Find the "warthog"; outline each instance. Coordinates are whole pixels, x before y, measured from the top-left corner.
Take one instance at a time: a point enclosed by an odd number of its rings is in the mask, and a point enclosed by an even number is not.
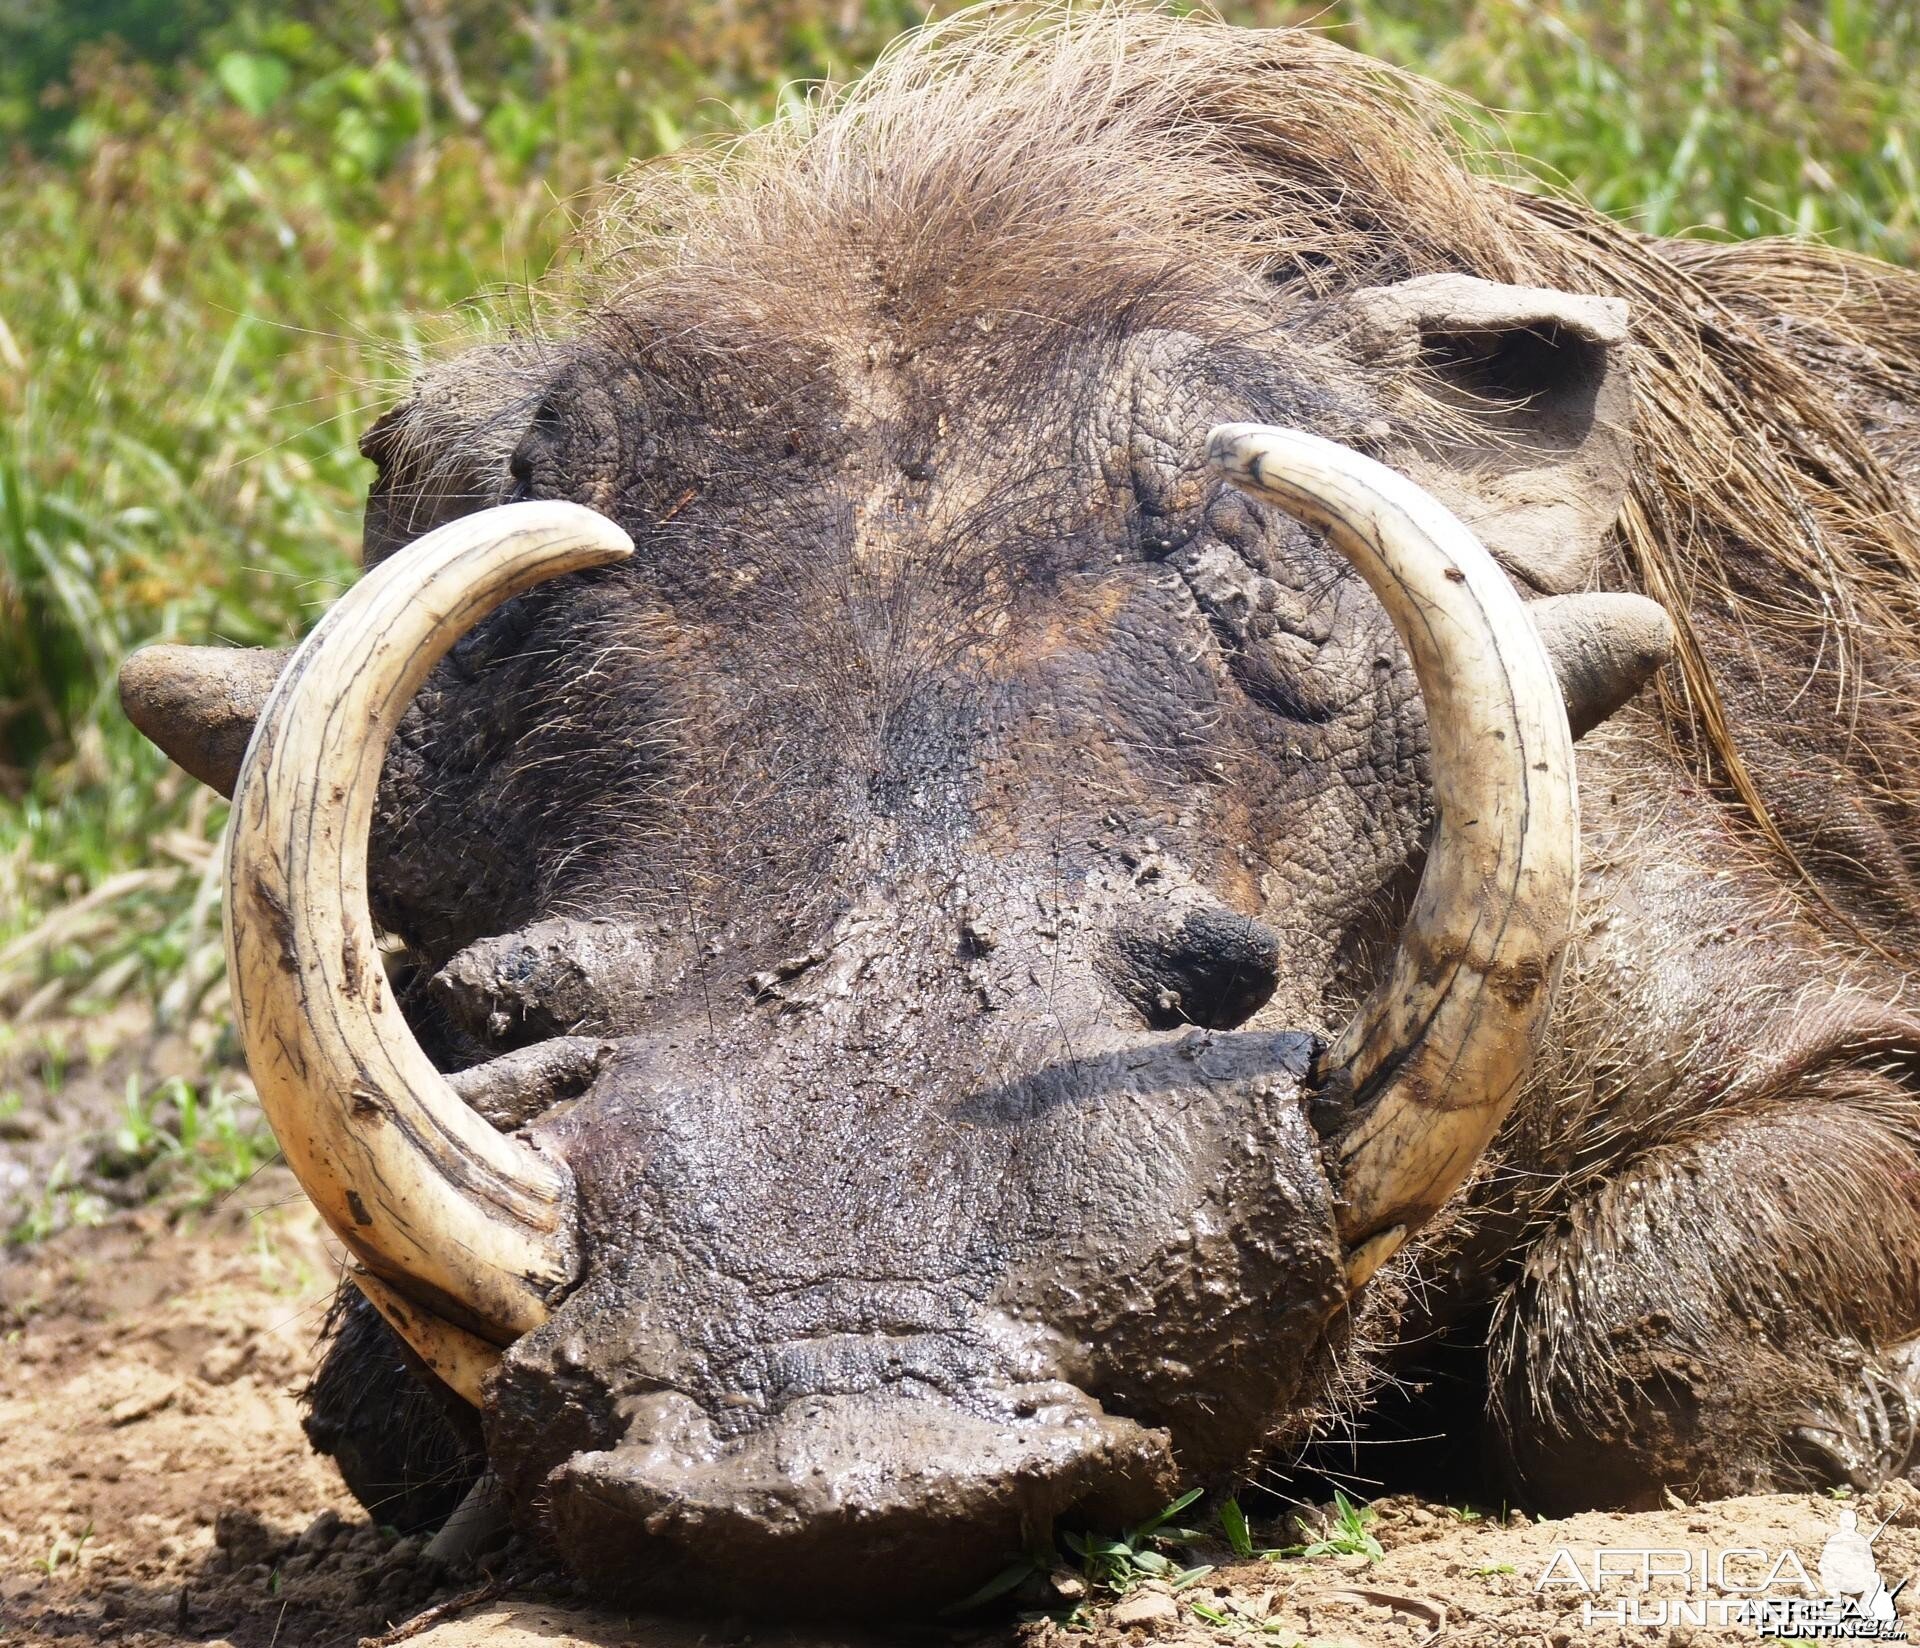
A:
[[[956,1597],[1061,1518],[1123,1519],[1370,1421],[1370,1392],[1436,1381],[1439,1418],[1542,1508],[1880,1479],[1911,1466],[1920,1393],[1920,1027],[1907,978],[1920,951],[1920,611],[1915,574],[1920,284],[1903,272],[1801,245],[1663,242],[1465,165],[1432,92],[1315,36],[1106,11],[1025,23],[968,19],[909,38],[861,85],[712,154],[642,171],[611,192],[561,325],[438,366],[370,432],[364,576],[291,658],[157,647],[125,668],[128,713],[189,770],[235,796],[227,901],[237,1016],[285,1157],[359,1265],[312,1399],[311,1434],[386,1521],[440,1516],[485,1466],[514,1515],[595,1585],[789,1611],[831,1607],[850,1554],[876,1609]]]

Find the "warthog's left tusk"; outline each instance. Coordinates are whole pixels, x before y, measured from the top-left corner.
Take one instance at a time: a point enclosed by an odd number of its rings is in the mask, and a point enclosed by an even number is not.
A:
[[[1319,1074],[1324,1087],[1351,1102],[1354,1117],[1337,1140],[1341,1231],[1352,1285],[1359,1286],[1407,1235],[1438,1210],[1475,1164],[1519,1093],[1547,1019],[1577,894],[1577,812],[1572,744],[1560,684],[1517,591],[1474,535],[1433,496],[1373,459],[1311,434],[1256,425],[1225,425],[1210,432],[1209,458],[1239,486],[1323,531],[1379,598],[1411,659],[1427,710],[1437,822],[1421,883],[1387,972],[1330,1048]]]

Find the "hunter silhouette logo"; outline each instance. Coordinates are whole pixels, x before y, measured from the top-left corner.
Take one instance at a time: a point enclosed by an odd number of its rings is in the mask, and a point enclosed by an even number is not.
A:
[[[1838,1527],[1823,1546],[1819,1567],[1820,1579],[1830,1598],[1850,1604],[1858,1619],[1886,1629],[1848,1635],[1905,1636],[1899,1629],[1894,1597],[1907,1583],[1891,1591],[1880,1573],[1871,1545],[1886,1525],[1884,1520],[1871,1536],[1860,1532],[1856,1512],[1849,1507],[1839,1512]]]
[[[1812,1570],[1794,1547],[1599,1548],[1580,1555],[1565,1549],[1555,1551],[1533,1586],[1537,1593],[1571,1590],[1580,1594],[1582,1623],[1626,1626],[1747,1625],[1765,1638],[1906,1641],[1897,1603],[1909,1581],[1888,1585],[1873,1548],[1886,1523],[1867,1534],[1853,1508],[1842,1508]]]

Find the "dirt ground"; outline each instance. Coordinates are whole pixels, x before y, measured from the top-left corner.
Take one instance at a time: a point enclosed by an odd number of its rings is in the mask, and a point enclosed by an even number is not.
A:
[[[288,1176],[275,1167],[216,1212],[182,1222],[153,1209],[125,1211],[10,1254],[0,1264],[0,1641],[69,1644],[233,1643],[240,1648],[350,1644],[400,1628],[424,1648],[544,1648],[632,1642],[675,1648],[750,1642],[799,1648],[920,1641],[952,1648],[1045,1648],[1248,1640],[1409,1648],[1422,1643],[1541,1645],[1755,1640],[1751,1625],[1629,1627],[1585,1622],[1574,1570],[1591,1575],[1596,1553],[1653,1550],[1680,1551],[1793,1548],[1815,1581],[1823,1545],[1849,1508],[1876,1537],[1872,1551],[1890,1586],[1920,1570],[1920,1493],[1901,1485],[1852,1504],[1784,1496],[1538,1523],[1459,1513],[1405,1499],[1380,1501],[1374,1529],[1385,1553],[1227,1564],[1174,1595],[1154,1584],[1121,1598],[1053,1596],[1052,1611],[956,1628],[810,1634],[597,1613],[523,1551],[509,1548],[489,1572],[441,1573],[424,1559],[420,1541],[374,1527],[300,1435],[295,1394],[310,1366],[338,1262]],[[1608,1580],[1603,1615],[1637,1580]],[[1648,1601],[1678,1594],[1671,1580],[1655,1582]]]

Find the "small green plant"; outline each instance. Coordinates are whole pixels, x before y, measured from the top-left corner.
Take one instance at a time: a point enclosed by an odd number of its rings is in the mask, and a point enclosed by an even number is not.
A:
[[[196,1089],[183,1083],[179,1100],[181,1152],[188,1162],[195,1206],[206,1206],[239,1186],[279,1153],[277,1144],[252,1100],[220,1083],[213,1084],[204,1102]]]
[[[1285,1555],[1307,1558],[1360,1555],[1374,1562],[1385,1556],[1384,1549],[1370,1527],[1377,1519],[1377,1513],[1369,1506],[1352,1501],[1340,1490],[1335,1488],[1333,1514],[1320,1538],[1299,1546],[1286,1548]]]
[[[123,1101],[123,1121],[115,1133],[114,1145],[127,1158],[142,1165],[177,1143],[161,1127],[156,1117],[158,1100],[170,1084],[163,1084],[149,1092],[145,1090],[137,1074],[129,1074]]]
[[[1502,1575],[1511,1575],[1517,1571],[1512,1563],[1498,1562],[1490,1562],[1476,1567],[1472,1572],[1479,1577],[1490,1577]]]
[[[1074,1531],[1063,1532],[1062,1543],[1080,1562],[1087,1588],[1121,1596],[1145,1579],[1161,1580],[1173,1591],[1181,1591],[1213,1571],[1213,1564],[1183,1567],[1158,1547],[1190,1545],[1205,1537],[1197,1530],[1173,1525],[1173,1519],[1201,1499],[1204,1489],[1197,1488],[1187,1491],[1144,1522],[1116,1536]],[[1052,1551],[1034,1550],[999,1572],[978,1589],[943,1610],[948,1617],[965,1614],[1012,1593],[1028,1581],[1053,1569],[1058,1559]],[[1081,1624],[1085,1605],[1076,1605],[1062,1618],[1066,1624]]]
[[[943,1617],[952,1618],[968,1614],[1012,1593],[1032,1579],[1048,1570],[1050,1555],[1045,1552],[1034,1552],[1008,1565],[972,1592],[941,1610]]]
[[[1448,1506],[1444,1508],[1446,1515],[1461,1524],[1473,1524],[1485,1520],[1485,1513],[1477,1508],[1464,1506]]]
[[[5,1244],[17,1247],[33,1245],[69,1227],[98,1225],[106,1218],[108,1207],[104,1199],[78,1182],[69,1158],[63,1155],[55,1164],[39,1194],[5,1231]]]
[[[1243,1560],[1252,1559],[1256,1553],[1247,1519],[1236,1498],[1228,1498],[1219,1506],[1218,1517],[1222,1530],[1235,1556]]]
[[[1063,1542],[1081,1561],[1088,1584],[1121,1595],[1145,1579],[1159,1579],[1177,1592],[1213,1571],[1211,1564],[1183,1568],[1158,1546],[1191,1544],[1201,1537],[1197,1531],[1173,1526],[1173,1519],[1200,1499],[1203,1490],[1196,1488],[1182,1495],[1146,1521],[1116,1537],[1067,1532]]]
[[[91,1518],[72,1540],[55,1539],[46,1555],[39,1559],[39,1565],[50,1578],[59,1568],[76,1564],[85,1545],[94,1536],[94,1524]]]
[[[58,1037],[42,1036],[39,1042],[39,1070],[41,1083],[50,1097],[58,1095],[64,1087],[70,1063],[70,1050]]]
[[[277,1145],[247,1087],[221,1075],[201,1085],[175,1077],[149,1087],[135,1074],[128,1077],[119,1118],[111,1131],[60,1157],[39,1193],[4,1231],[7,1245],[22,1246],[40,1242],[71,1226],[100,1224],[112,1206],[163,1200],[176,1212],[202,1211],[241,1185],[277,1155]]]
[[[175,1076],[147,1090],[136,1073],[128,1077],[121,1122],[99,1165],[117,1175],[146,1172],[152,1194],[162,1194],[184,1183],[189,1189],[188,1206],[198,1209],[209,1205],[247,1180],[275,1155],[277,1146],[254,1104],[238,1090],[217,1079],[204,1089]]]

